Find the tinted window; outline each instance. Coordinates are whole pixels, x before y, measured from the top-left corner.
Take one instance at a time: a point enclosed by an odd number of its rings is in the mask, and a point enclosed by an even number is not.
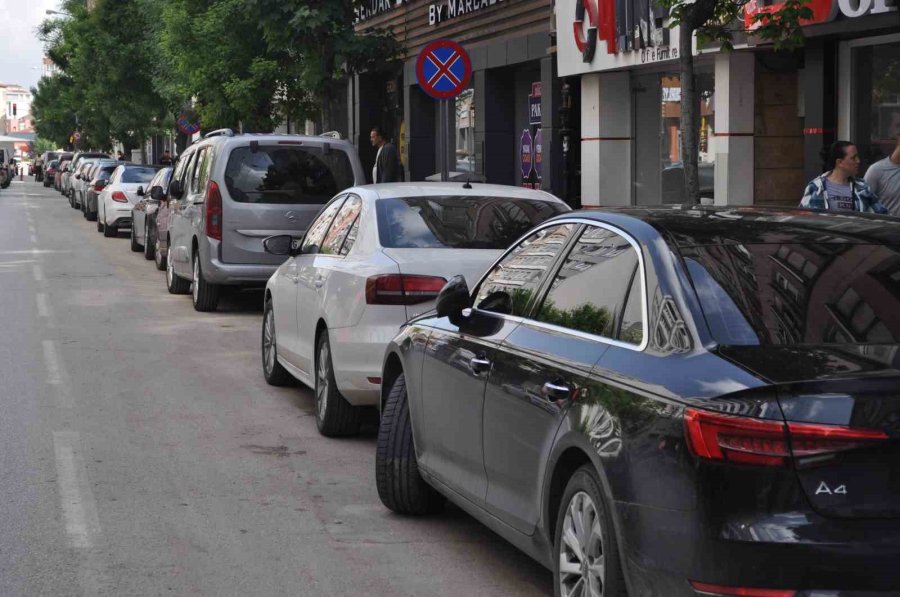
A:
[[[203,188],[204,176],[208,177],[209,163],[209,147],[204,147],[198,151],[198,155],[191,169],[190,182],[190,193],[198,193]]]
[[[96,176],[95,174],[95,178],[105,179],[109,179],[116,168],[116,166],[103,166],[100,170]]]
[[[60,163],[56,160],[53,160],[49,162],[49,167],[54,168],[58,168],[59,164]]]
[[[637,268],[633,277],[631,286],[623,313],[618,339],[625,342],[636,344],[641,344],[644,335],[643,330],[643,291],[641,281],[641,273],[639,268]]]
[[[352,194],[345,202],[335,218],[327,233],[321,246],[321,253],[328,254],[341,254],[341,249],[346,238],[350,230],[356,222],[362,207],[362,199]]]
[[[258,203],[323,204],[340,191],[354,185],[354,179],[350,160],[345,152],[333,149],[326,154],[319,148],[292,146],[260,145],[254,149],[250,147],[240,147],[231,151],[225,173],[225,181],[231,198],[239,202]]]
[[[725,345],[872,344],[879,343],[896,344],[900,339],[900,247],[882,245],[797,243],[793,244],[725,244],[682,249],[686,265],[711,332],[716,341]]]
[[[343,256],[348,254],[355,244],[358,234],[361,218],[357,217],[349,231],[339,253]]]
[[[491,270],[482,283],[476,296],[475,303],[479,309],[520,316],[526,315],[528,307],[544,276],[564,247],[575,225],[565,224],[542,229],[526,238],[510,252]]]
[[[334,217],[344,202],[344,197],[340,197],[325,207],[309,227],[308,232],[304,239],[302,250],[304,252],[308,252],[312,246],[320,247]]]
[[[574,330],[616,339],[618,326],[628,293],[638,268],[638,259],[636,251],[626,239],[616,233],[602,228],[592,226],[585,229],[558,271],[535,319]]]
[[[180,181],[186,193],[187,189],[185,185],[187,178],[187,172],[190,172],[190,168],[196,152],[192,152],[188,154],[181,156],[178,161],[173,176],[173,180],[176,180]]]
[[[457,248],[506,249],[534,226],[559,213],[569,210],[564,204],[542,201],[511,198],[442,196],[381,199],[375,204],[381,245],[390,248]]]
[[[145,183],[150,181],[155,175],[157,170],[151,167],[132,166],[123,169],[120,177],[121,183]]]

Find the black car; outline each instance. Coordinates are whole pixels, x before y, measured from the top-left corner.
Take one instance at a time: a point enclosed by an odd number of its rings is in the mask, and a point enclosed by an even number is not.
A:
[[[437,313],[408,323],[386,352],[376,464],[377,487],[383,503],[395,512],[418,514],[436,511],[446,497],[553,571],[556,595],[740,595],[760,597],[898,595],[900,584],[900,220],[877,216],[817,213],[805,210],[709,209],[695,207],[572,212],[546,222],[510,249],[469,293],[462,278],[453,278],[438,297]]]

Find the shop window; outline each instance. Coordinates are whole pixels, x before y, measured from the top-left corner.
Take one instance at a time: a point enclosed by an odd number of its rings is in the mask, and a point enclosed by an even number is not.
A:
[[[456,132],[455,149],[455,170],[459,172],[475,172],[475,114],[474,89],[468,89],[455,98],[455,128]]]
[[[888,44],[855,48],[853,55],[853,93],[855,110],[853,135],[860,151],[863,169],[890,154],[896,144],[896,140],[900,134],[900,43]]]

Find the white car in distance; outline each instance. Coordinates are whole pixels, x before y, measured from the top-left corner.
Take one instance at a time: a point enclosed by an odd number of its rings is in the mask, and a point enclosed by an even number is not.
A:
[[[271,385],[290,385],[295,378],[315,390],[317,427],[324,436],[354,435],[359,429],[360,407],[377,406],[380,392],[382,361],[385,348],[406,321],[432,309],[436,297],[448,279],[462,273],[472,288],[486,269],[514,242],[538,223],[570,209],[564,202],[545,192],[509,186],[453,183],[397,183],[354,187],[339,194],[321,209],[301,240],[287,235],[268,237],[263,243],[268,252],[289,257],[267,282],[261,345],[264,376]]]
[[[119,165],[112,174],[107,184],[98,196],[98,209],[97,228],[98,232],[103,232],[105,237],[116,237],[120,227],[130,227],[132,222],[132,211],[133,207],[149,189],[148,185],[162,166],[151,166],[127,163]]]

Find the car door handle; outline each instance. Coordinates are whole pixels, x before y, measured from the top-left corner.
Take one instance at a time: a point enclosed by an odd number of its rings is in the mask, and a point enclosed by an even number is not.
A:
[[[490,369],[492,364],[490,360],[480,356],[470,359],[470,367],[473,373],[477,375],[488,372]]]
[[[549,400],[554,401],[565,400],[569,398],[571,394],[571,388],[562,384],[554,382],[546,382],[542,387],[542,395]]]

